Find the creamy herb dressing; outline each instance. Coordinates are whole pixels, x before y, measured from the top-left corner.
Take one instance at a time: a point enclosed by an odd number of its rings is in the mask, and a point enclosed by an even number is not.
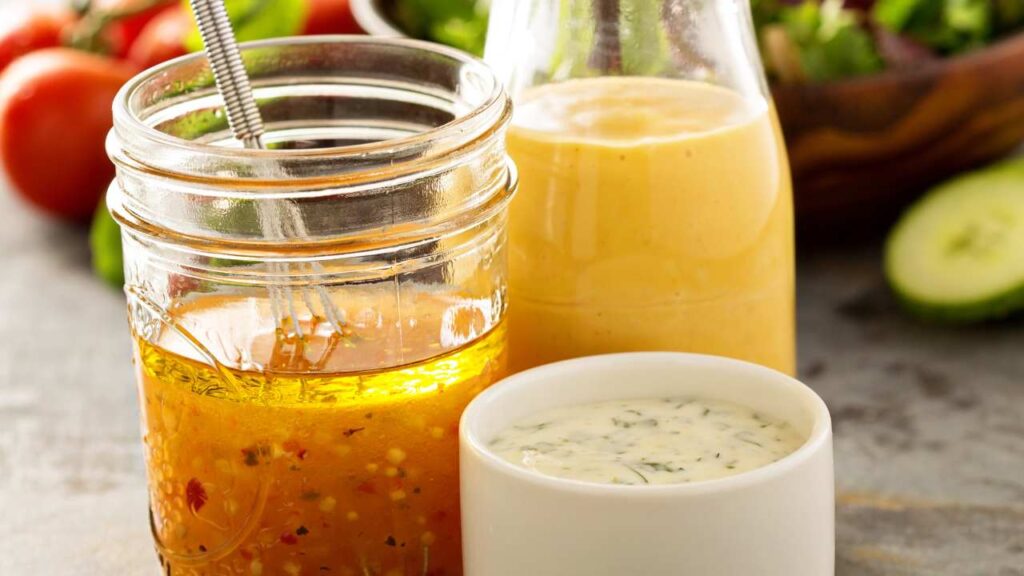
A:
[[[731,476],[769,464],[793,452],[803,444],[805,438],[785,422],[764,416],[745,406],[723,401],[688,398],[664,398],[604,402],[571,406],[547,411],[520,421],[503,431],[489,444],[492,450],[509,462],[546,475],[600,483],[633,485],[685,483]]]

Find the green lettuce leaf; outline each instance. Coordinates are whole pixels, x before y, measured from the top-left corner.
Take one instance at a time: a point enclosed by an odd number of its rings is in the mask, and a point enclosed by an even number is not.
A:
[[[394,5],[394,17],[400,28],[414,37],[429,39],[449,45],[477,55],[482,54],[486,37],[488,18],[485,4],[476,0],[398,0]]]
[[[870,36],[860,25],[854,13],[843,9],[841,0],[826,0],[820,4],[813,0],[807,0],[802,4],[780,8],[779,21],[798,50],[804,75],[807,80],[819,82],[872,73],[882,69],[883,63]]]
[[[878,0],[871,13],[877,23],[896,33],[905,35],[943,54],[959,53],[985,45],[994,38],[997,30],[996,17],[1008,11],[1011,21],[1015,16],[1014,12],[1024,4],[1018,0],[1007,2],[1000,0]],[[1003,8],[998,7],[1000,3],[1005,4]]]
[[[89,239],[91,251],[92,266],[95,274],[113,287],[121,288],[124,283],[123,259],[121,233],[119,226],[110,214],[105,202],[101,202],[94,216],[90,230]]]
[[[225,0],[225,5],[232,23],[236,38],[240,42],[296,35],[300,33],[305,22],[307,8],[304,0]],[[185,45],[188,50],[194,52],[203,50],[203,41],[196,26],[185,39]],[[182,2],[190,9],[188,0]]]
[[[476,0],[400,0],[395,3],[394,16],[401,28],[413,36],[422,38],[429,37],[437,27],[451,21],[472,21],[477,15]]]
[[[433,40],[465,51],[478,56],[483,54],[488,22],[486,17],[476,17],[470,18],[454,17],[442,21],[430,27],[429,37]]]

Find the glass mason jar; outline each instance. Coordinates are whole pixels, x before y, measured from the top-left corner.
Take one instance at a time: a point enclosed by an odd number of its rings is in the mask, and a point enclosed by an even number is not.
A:
[[[115,102],[115,126],[107,145],[118,171],[107,202],[122,226],[130,323],[134,340],[151,500],[152,529],[165,574],[242,574],[461,575],[457,455],[457,422],[467,401],[505,372],[506,210],[516,182],[503,142],[511,107],[503,90],[483,64],[454,50],[418,42],[323,37],[252,43],[242,49],[266,125],[266,150],[244,150],[231,138],[205,58],[193,55],[150,70],[126,85]]]
[[[509,151],[520,172],[520,191],[512,204],[510,220],[510,368],[517,370],[564,358],[617,351],[676,350],[732,356],[792,373],[795,367],[794,264],[792,197],[787,157],[757,51],[747,0],[494,0],[485,58],[504,82],[517,106],[509,133]]]

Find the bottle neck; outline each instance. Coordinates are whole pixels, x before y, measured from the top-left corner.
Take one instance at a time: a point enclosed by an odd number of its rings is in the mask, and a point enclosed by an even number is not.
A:
[[[532,86],[581,78],[604,76],[638,76],[696,80],[727,87],[752,99],[765,97],[767,92],[747,0],[494,0],[485,59],[505,83],[514,100]]]

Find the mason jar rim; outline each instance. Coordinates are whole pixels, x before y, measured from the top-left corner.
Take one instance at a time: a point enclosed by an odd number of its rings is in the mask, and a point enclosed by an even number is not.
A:
[[[321,163],[326,161],[365,158],[391,154],[394,150],[432,144],[430,155],[417,157],[416,163],[443,156],[466,144],[474,130],[502,123],[502,117],[511,117],[511,103],[502,84],[482,60],[454,48],[421,40],[348,35],[319,35],[286,37],[240,43],[241,54],[261,49],[290,46],[344,44],[351,46],[365,45],[369,48],[392,47],[407,49],[411,52],[428,53],[450,59],[454,65],[468,67],[490,83],[486,97],[465,114],[456,116],[449,122],[420,133],[367,143],[307,149],[253,149],[222,146],[210,143],[193,141],[165,133],[146,123],[140,115],[141,110],[133,108],[134,97],[163,74],[175,68],[205,60],[205,52],[199,52],[175,58],[140,73],[122,86],[115,98],[113,108],[113,128],[108,148],[117,149],[128,157],[111,154],[115,162],[124,161],[173,174],[184,174],[199,180],[217,180],[221,178],[206,173],[189,171],[189,157],[200,156],[217,161],[228,161],[237,166],[277,161],[307,161]],[[134,149],[133,142],[141,142],[180,153],[173,166],[155,164],[151,158],[141,159]],[[288,180],[301,180],[301,174],[290,173]],[[266,174],[265,170],[253,170],[257,174]]]

